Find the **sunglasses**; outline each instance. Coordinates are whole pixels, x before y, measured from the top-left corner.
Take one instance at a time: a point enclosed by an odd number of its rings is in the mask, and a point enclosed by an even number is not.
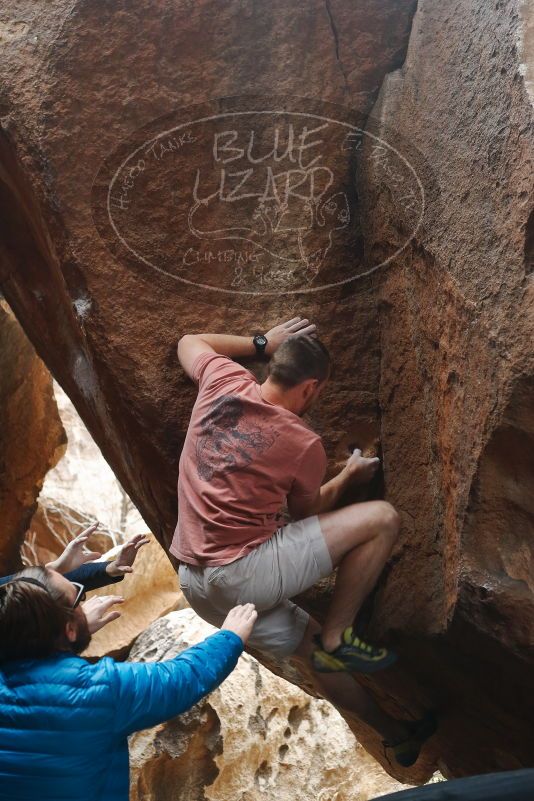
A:
[[[77,582],[73,581],[69,582],[77,589],[77,594],[74,602],[71,608],[74,609],[82,602],[86,600],[86,594],[84,585]]]

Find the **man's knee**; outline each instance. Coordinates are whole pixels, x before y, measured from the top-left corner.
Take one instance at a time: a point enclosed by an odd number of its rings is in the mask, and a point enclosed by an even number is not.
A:
[[[377,531],[380,535],[385,537],[390,540],[392,545],[397,539],[400,529],[400,516],[391,503],[382,500],[377,502]]]
[[[368,519],[369,530],[376,536],[386,537],[394,542],[396,540],[400,530],[400,516],[391,503],[384,500],[369,501],[369,508],[370,516]],[[353,509],[358,510],[359,504],[354,504]]]

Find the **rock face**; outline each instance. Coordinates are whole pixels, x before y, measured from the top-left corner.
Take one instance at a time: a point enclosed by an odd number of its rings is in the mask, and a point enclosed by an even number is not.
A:
[[[5,303],[0,301],[0,513],[1,525],[0,548],[0,574],[5,575],[21,567],[20,550],[26,530],[36,507],[36,500],[47,471],[57,462],[64,450],[66,439],[53,396],[51,376]]]
[[[73,8],[69,0],[15,0],[3,19],[0,160],[3,166],[0,281],[8,300],[56,378],[70,396],[107,460],[155,533],[168,542],[176,518],[176,468],[194,393],[177,367],[175,348],[179,335],[208,325],[215,330],[251,331],[293,313],[295,304],[290,298],[243,303],[239,296],[207,298],[201,289],[190,297],[183,293],[187,287],[154,270],[114,259],[108,250],[118,242],[102,241],[94,224],[104,209],[92,207],[91,187],[103,164],[134,131],[179,108],[217,97],[272,93],[319,97],[367,112],[387,71],[402,63],[415,2],[372,1],[349,1],[294,3],[282,0],[267,4],[203,2],[135,0],[123,8],[82,4]],[[339,406],[348,404],[350,424],[374,416],[377,349],[371,346],[356,394],[347,376],[337,388],[344,400],[324,416],[332,420],[332,442],[345,432],[346,418]],[[188,217],[175,223],[171,205],[178,167],[165,173],[165,218],[157,201],[132,221],[131,239],[147,215],[155,219],[154,230],[141,235],[173,259],[176,253],[164,242],[171,230],[179,237]],[[354,315],[368,322],[374,315],[362,297],[321,311],[321,320],[339,319],[330,333],[343,349],[355,350],[347,333]],[[302,303],[302,311],[318,312],[313,303]],[[161,148],[148,157],[159,164]]]
[[[355,740],[344,721],[328,703],[313,699],[293,686],[274,676],[249,655],[243,655],[235,670],[220,688],[190,711],[156,728],[135,734],[130,738],[131,798],[135,801],[172,799],[176,801],[229,801],[240,798],[250,801],[276,801],[282,797],[301,801],[336,798],[340,801],[362,801],[403,788],[387,776]],[[154,623],[135,642],[129,659],[144,661],[169,659],[213,633],[214,629],[202,621],[190,610],[172,613]]]
[[[415,16],[405,66],[386,79],[373,114],[375,132],[393,128],[427,156],[433,176],[427,181],[425,219],[417,235],[383,280],[379,289],[381,442],[386,458],[387,497],[405,514],[402,542],[392,571],[377,600],[376,631],[403,631],[406,666],[422,679],[431,678],[433,699],[446,713],[435,745],[447,774],[457,775],[533,765],[534,753],[528,722],[534,712],[532,688],[534,629],[534,506],[531,490],[534,479],[534,285],[532,278],[534,203],[533,188],[533,106],[524,77],[534,66],[534,48],[525,33],[532,30],[533,6],[511,3],[504,9],[481,2],[423,3]],[[367,246],[393,249],[402,236],[398,212],[389,207],[386,195],[371,191],[365,199]],[[466,747],[459,748],[452,733],[461,731]],[[367,176],[366,186],[378,185]]]
[[[448,775],[533,765],[534,752],[527,724],[532,717],[532,457],[532,275],[534,231],[532,208],[532,11],[519,0],[489,5],[486,0],[420,1],[411,29],[416,2],[277,2],[265,4],[133,0],[125,6],[17,0],[2,19],[0,279],[4,293],[35,346],[71,398],[110,464],[162,543],[170,540],[176,517],[176,468],[194,393],[177,367],[174,343],[183,332],[205,330],[251,333],[297,313],[312,317],[336,358],[336,372],[310,422],[325,436],[331,471],[347,455],[347,445],[379,441],[384,463],[384,491],[403,516],[402,540],[376,597],[372,625],[377,636],[388,633],[403,655],[402,666],[371,685],[383,704],[399,715],[416,714],[416,702],[436,704],[443,714],[440,733],[416,768],[402,777],[423,782],[438,765]],[[306,601],[319,617],[325,611],[329,582]],[[405,65],[386,79],[364,135],[351,117],[364,122],[388,73],[402,65],[410,39]],[[364,742],[381,759],[377,741]],[[266,188],[257,203],[261,175]]]

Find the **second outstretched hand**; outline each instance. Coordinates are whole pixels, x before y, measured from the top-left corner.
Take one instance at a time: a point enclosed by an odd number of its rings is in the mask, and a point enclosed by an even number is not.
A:
[[[110,595],[111,596],[94,596],[82,604],[82,608],[87,620],[89,631],[92,635],[109,623],[119,618],[121,613],[117,610],[112,610],[112,607],[117,604],[121,604],[125,601],[123,597]]]
[[[54,570],[62,574],[73,571],[85,564],[97,560],[103,555],[99,552],[91,551],[86,548],[86,543],[99,526],[99,522],[96,522],[76,536],[66,547],[59,557],[51,562],[47,563],[46,567]]]
[[[251,602],[243,605],[239,605],[233,608],[228,614],[221,627],[222,630],[228,630],[239,636],[245,645],[252,631],[258,615],[254,605]]]
[[[150,539],[147,535],[141,534],[137,534],[132,537],[126,542],[122,546],[114,559],[107,564],[106,571],[110,576],[117,577],[133,572],[133,565],[141,547],[149,543]]]

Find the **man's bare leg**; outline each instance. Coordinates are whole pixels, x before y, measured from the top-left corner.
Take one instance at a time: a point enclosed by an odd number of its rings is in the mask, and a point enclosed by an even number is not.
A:
[[[340,645],[343,631],[352,624],[363,602],[374,586],[390,554],[399,531],[399,516],[392,506],[384,501],[371,501],[351,505],[335,511],[319,515],[319,521],[334,566],[339,566],[334,592],[321,633],[321,640],[326,651],[332,651]]]
[[[315,672],[311,665],[311,655],[316,646],[312,638],[322,630],[318,622],[310,618],[304,637],[294,655],[295,660],[306,672],[320,695],[327,699],[341,712],[356,717],[362,722],[378,732],[387,741],[399,741],[406,737],[408,733],[404,725],[387,714],[378,706],[370,694],[353,679],[349,674],[343,673],[328,674]]]

